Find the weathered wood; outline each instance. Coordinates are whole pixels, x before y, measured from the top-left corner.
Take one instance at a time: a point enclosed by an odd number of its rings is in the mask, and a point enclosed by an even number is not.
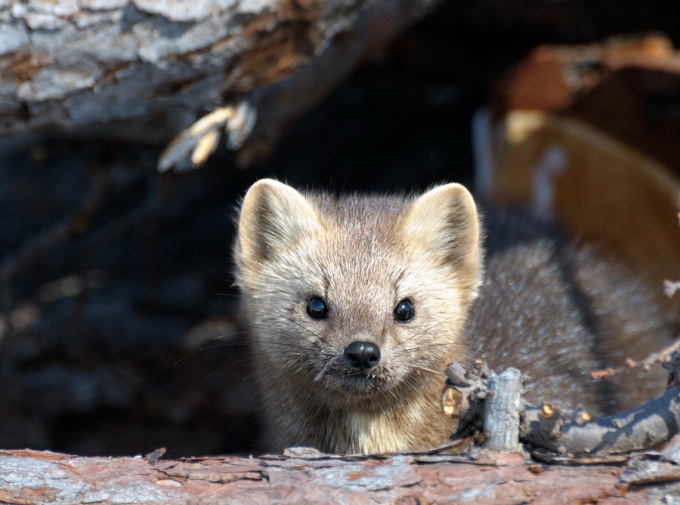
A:
[[[489,378],[489,389],[491,393],[487,396],[484,417],[484,431],[486,435],[485,447],[491,450],[504,451],[517,449],[519,442],[519,427],[521,400],[521,375],[518,369],[510,368],[499,374],[492,373]]]
[[[79,2],[10,1],[0,2],[0,135],[56,130],[82,136],[104,136],[151,143],[165,143],[210,110],[245,100],[260,118],[254,134],[258,144],[242,157],[248,161],[266,152],[287,123],[318,102],[363,58],[383,48],[389,41],[441,0],[375,1],[351,0],[344,2],[251,0],[242,2],[211,0],[160,2],[144,0],[86,0]],[[227,126],[235,131],[229,140],[240,147],[254,125],[231,124]],[[305,72],[294,72],[307,65]]]
[[[27,504],[50,503],[149,503],[182,504],[189,502],[263,504],[282,501],[289,503],[365,503],[368,499],[380,503],[473,503],[477,504],[544,503],[620,503],[623,497],[627,503],[648,503],[668,492],[677,476],[666,473],[666,483],[642,487],[621,486],[619,467],[613,465],[583,466],[548,466],[528,463],[520,453],[479,453],[473,458],[443,454],[400,454],[371,457],[325,455],[312,450],[296,449],[283,456],[252,458],[232,457],[150,462],[143,458],[84,458],[46,452],[24,451],[0,451],[0,501]]]
[[[675,387],[668,390],[661,396],[631,411],[616,415],[590,420],[586,413],[587,421],[581,420],[566,419],[558,412],[553,413],[552,419],[546,419],[541,410],[525,407],[521,435],[523,439],[553,451],[583,454],[591,453],[626,452],[655,446],[668,440],[678,433],[680,414],[680,391]]]
[[[674,352],[668,362],[663,365],[669,372],[668,387],[664,394],[630,411],[605,417],[593,418],[583,408],[569,409],[545,403],[539,407],[531,405],[521,398],[521,379],[519,370],[511,368],[498,375],[477,364],[465,373],[458,363],[451,363],[447,368],[447,381],[442,400],[444,412],[466,422],[459,423],[457,437],[479,431],[481,423],[486,440],[485,448],[492,450],[514,450],[521,441],[557,454],[573,454],[578,456],[596,454],[601,455],[630,452],[654,447],[667,441],[680,432],[680,354]],[[450,394],[451,387],[461,393],[455,397]],[[483,417],[483,422],[479,423],[478,417]],[[446,400],[454,398],[449,405]]]

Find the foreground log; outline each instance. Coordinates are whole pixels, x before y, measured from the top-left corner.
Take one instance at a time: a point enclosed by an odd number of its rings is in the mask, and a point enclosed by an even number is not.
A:
[[[639,460],[622,474],[619,466],[603,465],[588,467],[552,466],[528,463],[519,452],[502,453],[478,452],[471,456],[444,454],[403,454],[368,457],[327,455],[306,449],[295,449],[282,456],[255,458],[205,458],[175,461],[154,461],[141,458],[83,458],[46,452],[22,451],[0,451],[0,502],[34,504],[51,502],[68,503],[149,503],[182,504],[187,502],[264,504],[279,501],[290,503],[364,503],[369,499],[381,503],[492,503],[496,504],[525,503],[619,503],[623,496],[628,503],[648,503],[667,494],[671,484],[658,483],[680,478],[677,471],[674,478],[668,471],[675,468],[674,463],[655,456]],[[658,484],[640,487],[641,479]]]

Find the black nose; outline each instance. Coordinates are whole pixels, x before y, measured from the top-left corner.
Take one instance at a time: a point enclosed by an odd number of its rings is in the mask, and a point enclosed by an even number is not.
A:
[[[345,359],[350,366],[362,370],[369,369],[376,366],[380,360],[380,348],[375,344],[370,342],[360,341],[354,341],[345,348],[344,353]]]

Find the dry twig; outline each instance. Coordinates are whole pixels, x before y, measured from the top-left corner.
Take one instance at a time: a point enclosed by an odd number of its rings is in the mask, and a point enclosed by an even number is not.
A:
[[[669,361],[672,354],[680,349],[680,340],[676,340],[675,342],[660,351],[650,354],[642,360],[636,361],[630,358],[627,358],[624,366],[616,368],[611,368],[592,371],[590,374],[593,379],[600,379],[606,377],[610,377],[632,368],[642,368],[646,370],[655,363],[664,363]]]

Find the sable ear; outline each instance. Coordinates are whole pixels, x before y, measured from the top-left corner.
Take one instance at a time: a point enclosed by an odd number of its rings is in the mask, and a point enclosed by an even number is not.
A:
[[[251,186],[243,200],[238,221],[238,236],[235,253],[238,274],[247,276],[257,271],[262,263],[272,260],[281,252],[290,248],[302,238],[319,230],[321,226],[318,214],[310,202],[301,194],[290,186],[271,179],[262,179]]]
[[[404,232],[411,243],[423,246],[441,260],[443,264],[448,264],[465,276],[476,289],[481,280],[482,270],[482,256],[479,218],[474,200],[468,190],[460,184],[451,183],[434,188],[421,196],[413,202],[407,214],[403,227]]]

